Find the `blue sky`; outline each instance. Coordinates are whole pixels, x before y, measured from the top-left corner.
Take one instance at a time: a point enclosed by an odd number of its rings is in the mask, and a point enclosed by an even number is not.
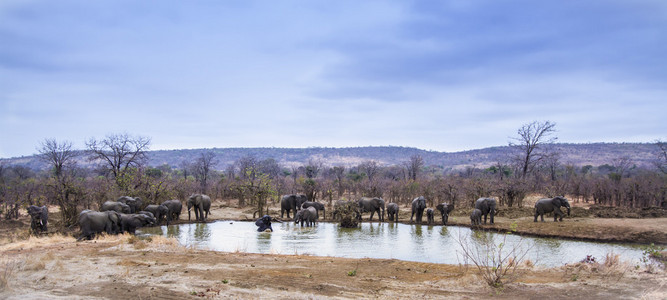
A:
[[[86,140],[120,132],[152,137],[151,150],[224,147],[334,147],[384,145],[406,146],[439,151],[459,151],[507,144],[521,125],[536,120],[555,121],[559,142],[650,142],[667,138],[667,0],[594,1],[196,1],[57,1],[3,0],[0,5],[0,157],[31,155],[45,138],[70,141],[82,149]]]

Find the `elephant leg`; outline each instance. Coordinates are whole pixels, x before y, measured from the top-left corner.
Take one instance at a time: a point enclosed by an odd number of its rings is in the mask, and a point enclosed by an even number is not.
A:
[[[494,224],[494,214],[496,214],[492,211],[490,214],[490,224]]]
[[[534,222],[537,222],[537,219],[539,214],[536,208],[536,211],[534,215]]]

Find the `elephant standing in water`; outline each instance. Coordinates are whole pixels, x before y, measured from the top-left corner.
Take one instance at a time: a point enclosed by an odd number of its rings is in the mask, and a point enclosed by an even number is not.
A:
[[[210,197],[204,194],[192,194],[187,201],[188,215],[188,220],[192,220],[191,219],[190,209],[194,208],[195,218],[196,216],[196,221],[205,221],[208,216],[210,212],[211,201]],[[205,211],[206,215],[203,215]]]
[[[180,200],[168,200],[161,203],[169,209],[167,217],[170,220],[177,220],[179,219],[182,208],[182,204]]]
[[[319,211],[321,210],[323,213],[323,219],[326,219],[326,215],[325,208],[324,204],[317,202],[306,201],[301,205],[301,209],[304,209],[310,207],[314,207],[318,212],[318,219],[319,217]]]
[[[443,226],[444,224],[445,226],[448,220],[448,217],[451,212],[454,208],[454,206],[453,204],[441,203],[436,206],[436,208],[441,214]]]
[[[544,213],[554,212],[554,222],[556,222],[557,218],[560,217],[559,220],[561,222],[564,215],[560,208],[562,206],[567,207],[567,214],[569,217],[571,208],[569,203],[567,199],[561,196],[559,196],[552,198],[546,198],[538,200],[535,205],[535,209],[534,222],[537,222],[538,214],[541,218],[541,221],[544,222]]]
[[[47,206],[38,207],[38,206],[31,205],[27,209],[28,214],[31,216],[31,227],[32,231],[36,234],[40,231],[45,232],[47,231],[48,217],[48,210]]]
[[[273,231],[271,224],[271,217],[267,215],[264,215],[264,216],[258,219],[257,219],[255,223],[258,227],[257,231],[259,232],[263,232],[267,230]]]
[[[478,209],[474,209],[471,214],[470,218],[471,222],[471,225],[480,225],[481,223],[481,221],[482,211]]]
[[[301,209],[302,204],[308,200],[306,195],[300,194],[290,194],[288,195],[283,195],[281,199],[281,218],[283,218],[286,211],[287,213],[287,218],[290,218],[290,213],[292,210],[294,214]]]
[[[486,224],[487,218],[487,214],[490,214],[490,224],[494,224],[494,216],[496,212],[496,208],[497,204],[495,199],[491,198],[478,198],[480,199],[476,200],[475,207],[477,209],[479,209],[484,217],[484,224]]]
[[[387,215],[389,219],[389,221],[398,222],[399,205],[396,203],[390,203],[386,205]]]
[[[410,220],[411,224],[413,222],[413,218],[416,213],[416,220],[418,223],[422,223],[422,221],[423,213],[426,208],[426,200],[423,196],[419,196],[421,197],[415,198],[412,202],[412,212]]]
[[[296,213],[294,219],[296,224],[302,223],[301,224],[301,226],[307,225],[308,227],[313,226],[317,219],[317,210],[313,207],[309,207],[301,210]]]
[[[385,203],[383,199],[379,198],[374,198],[362,197],[358,202],[361,215],[365,212],[371,212],[369,220],[372,221],[373,214],[377,212],[379,221],[382,222],[384,221],[385,207]]]

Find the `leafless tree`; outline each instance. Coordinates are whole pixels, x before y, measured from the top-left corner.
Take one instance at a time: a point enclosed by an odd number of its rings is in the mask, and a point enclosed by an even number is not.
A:
[[[55,176],[59,178],[62,174],[64,169],[75,165],[75,160],[78,154],[77,152],[72,149],[72,142],[66,141],[59,143],[54,139],[45,139],[38,148],[39,158],[52,166]]]
[[[208,180],[210,176],[213,169],[218,162],[215,158],[215,153],[211,151],[202,152],[193,165],[193,172],[195,177],[200,184],[202,194],[203,193],[207,193],[208,185]]]
[[[550,137],[555,131],[555,123],[548,121],[540,122],[534,121],[524,125],[517,131],[518,137],[513,138],[514,142],[510,142],[509,145],[519,150],[519,153],[517,159],[520,172],[522,179],[526,176],[543,156],[539,151],[541,145],[555,142],[558,137]]]
[[[378,174],[380,170],[380,167],[377,161],[372,160],[363,162],[359,165],[359,169],[367,175],[368,179],[372,182],[376,174]]]
[[[615,173],[618,174],[619,180],[625,176],[630,168],[631,168],[632,162],[631,158],[628,156],[622,156],[612,161],[612,164],[615,170]]]
[[[424,161],[422,157],[422,156],[417,154],[410,157],[409,161],[405,163],[408,174],[409,179],[412,179],[413,181],[417,180],[419,173],[424,165]]]
[[[141,136],[133,137],[125,133],[121,134],[116,134],[108,135],[105,139],[99,140],[92,138],[86,143],[91,160],[99,160],[111,173],[116,180],[117,185],[122,188],[126,188],[123,183],[122,178],[130,168],[138,168],[146,163],[147,158],[146,151],[148,151],[151,142],[150,138]]]
[[[656,167],[664,174],[667,174],[667,143],[666,143],[659,140],[655,142],[658,147],[658,156],[655,162]]]

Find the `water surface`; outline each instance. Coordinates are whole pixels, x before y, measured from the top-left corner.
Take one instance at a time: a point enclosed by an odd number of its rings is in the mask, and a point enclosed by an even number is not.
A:
[[[466,227],[413,225],[388,223],[362,223],[360,228],[353,229],[341,228],[335,223],[319,223],[313,227],[302,227],[293,223],[273,223],[274,232],[257,232],[255,222],[218,221],[213,223],[183,224],[139,229],[136,233],[146,235],[160,235],[177,238],[181,244],[215,251],[278,254],[304,254],[353,258],[378,258],[449,264],[465,263],[459,240],[471,251],[479,249],[480,253],[486,253],[484,246],[490,243],[497,245],[502,243],[504,251],[515,249],[528,251],[527,258],[539,265],[556,266],[580,261],[588,255],[594,256],[601,263],[607,253],[619,254],[622,260],[638,263],[643,253],[637,246],[564,240],[549,238],[534,238],[472,230]]]

